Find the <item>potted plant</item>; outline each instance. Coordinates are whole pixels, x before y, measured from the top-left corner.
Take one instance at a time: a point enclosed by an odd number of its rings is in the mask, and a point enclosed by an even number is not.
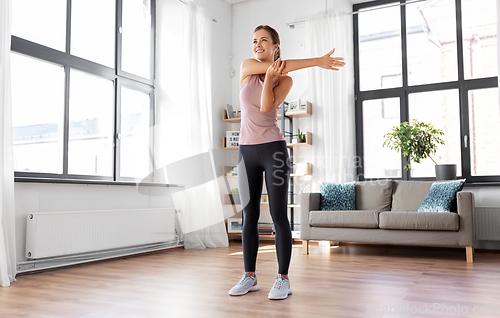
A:
[[[241,204],[239,193],[239,189],[238,188],[234,188],[232,189],[231,190],[230,198],[231,200],[231,204]]]
[[[305,134],[303,134],[300,130],[299,128],[298,131],[298,135],[297,142],[300,143],[304,143],[306,142],[306,138]]]
[[[424,159],[429,158],[434,162],[436,171],[436,180],[451,180],[456,178],[456,164],[452,164],[438,165],[431,155],[435,154],[439,143],[443,145],[446,143],[439,137],[445,134],[441,130],[436,128],[432,125],[412,119],[411,123],[407,122],[402,123],[393,127],[391,132],[384,135],[385,140],[383,146],[397,151],[401,151],[407,159],[404,169],[411,170],[411,165],[410,160],[415,163],[419,163]]]

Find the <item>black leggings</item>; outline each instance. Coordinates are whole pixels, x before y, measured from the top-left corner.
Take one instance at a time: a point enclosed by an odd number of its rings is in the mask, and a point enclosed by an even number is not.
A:
[[[245,272],[255,272],[256,261],[259,244],[258,222],[260,214],[260,206],[263,183],[263,172],[265,172],[265,178],[269,201],[270,212],[275,229],[275,241],[279,270],[278,274],[287,275],[292,251],[292,241],[291,230],[287,215],[288,189],[291,166],[287,148],[286,141],[275,141],[266,143],[251,145],[239,145],[238,158],[238,184],[241,202],[243,207],[243,218],[242,241]]]

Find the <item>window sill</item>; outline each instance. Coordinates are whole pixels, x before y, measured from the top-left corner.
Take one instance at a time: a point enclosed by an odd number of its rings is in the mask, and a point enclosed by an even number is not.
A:
[[[183,187],[183,185],[169,184],[158,183],[150,182],[144,182],[138,183],[131,181],[116,181],[96,180],[74,179],[65,179],[43,178],[17,177],[14,177],[14,182],[40,183],[54,183],[69,184],[84,184],[88,185],[92,184],[99,185],[127,186],[136,186],[159,187]]]

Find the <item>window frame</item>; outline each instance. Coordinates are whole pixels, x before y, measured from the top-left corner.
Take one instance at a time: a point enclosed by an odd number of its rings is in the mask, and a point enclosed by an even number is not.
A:
[[[470,90],[490,88],[498,88],[498,76],[474,79],[465,79],[464,70],[464,59],[462,29],[461,0],[455,0],[455,5],[457,57],[458,69],[458,80],[454,81],[408,86],[408,65],[406,19],[406,5],[400,5],[401,21],[402,79],[402,87],[360,91],[359,39],[358,14],[353,15],[353,24],[355,91],[356,150],[358,158],[362,158],[357,168],[357,173],[359,181],[383,179],[381,178],[364,178],[363,123],[362,105],[364,101],[378,99],[396,97],[400,97],[400,122],[405,122],[409,120],[408,95],[414,93],[427,92],[451,89],[458,89],[459,95],[461,160],[462,168],[462,178],[467,178],[467,184],[496,185],[500,183],[500,175],[476,176],[471,175],[470,141],[465,146],[464,139],[467,135],[468,141],[470,135],[469,131],[468,96]],[[410,0],[377,0],[353,5],[353,13],[375,6],[406,3]],[[429,181],[436,179],[433,177],[411,177],[410,171],[404,169],[406,158],[401,154],[401,164],[402,178],[391,178],[397,180],[412,180]]]
[[[71,54],[71,0],[66,0],[66,44],[64,52],[12,35],[11,40],[11,51],[58,65],[64,68],[65,75],[64,98],[64,106],[63,167],[61,174],[53,173],[14,171],[14,178],[15,182],[46,182],[50,180],[66,183],[91,183],[102,182],[106,184],[128,185],[137,179],[129,177],[123,177],[119,176],[120,158],[120,141],[118,137],[120,126],[120,92],[122,86],[150,94],[150,125],[154,128],[155,118],[155,90],[154,83],[155,79],[156,23],[156,0],[151,0],[151,25],[150,70],[151,78],[146,78],[126,72],[121,70],[121,61],[122,53],[121,49],[122,39],[121,29],[122,23],[122,0],[115,0],[115,69]],[[93,175],[68,174],[69,114],[70,69],[82,71],[112,81],[114,86],[114,121],[108,124],[113,125],[113,177]],[[150,173],[141,182],[153,183],[154,177],[154,129],[150,129],[149,148],[153,152],[149,167]]]

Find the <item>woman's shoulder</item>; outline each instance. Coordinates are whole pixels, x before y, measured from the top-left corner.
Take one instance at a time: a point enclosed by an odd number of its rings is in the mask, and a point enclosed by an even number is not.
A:
[[[242,61],[241,66],[244,66],[250,64],[260,63],[262,62],[255,58],[249,58]]]

